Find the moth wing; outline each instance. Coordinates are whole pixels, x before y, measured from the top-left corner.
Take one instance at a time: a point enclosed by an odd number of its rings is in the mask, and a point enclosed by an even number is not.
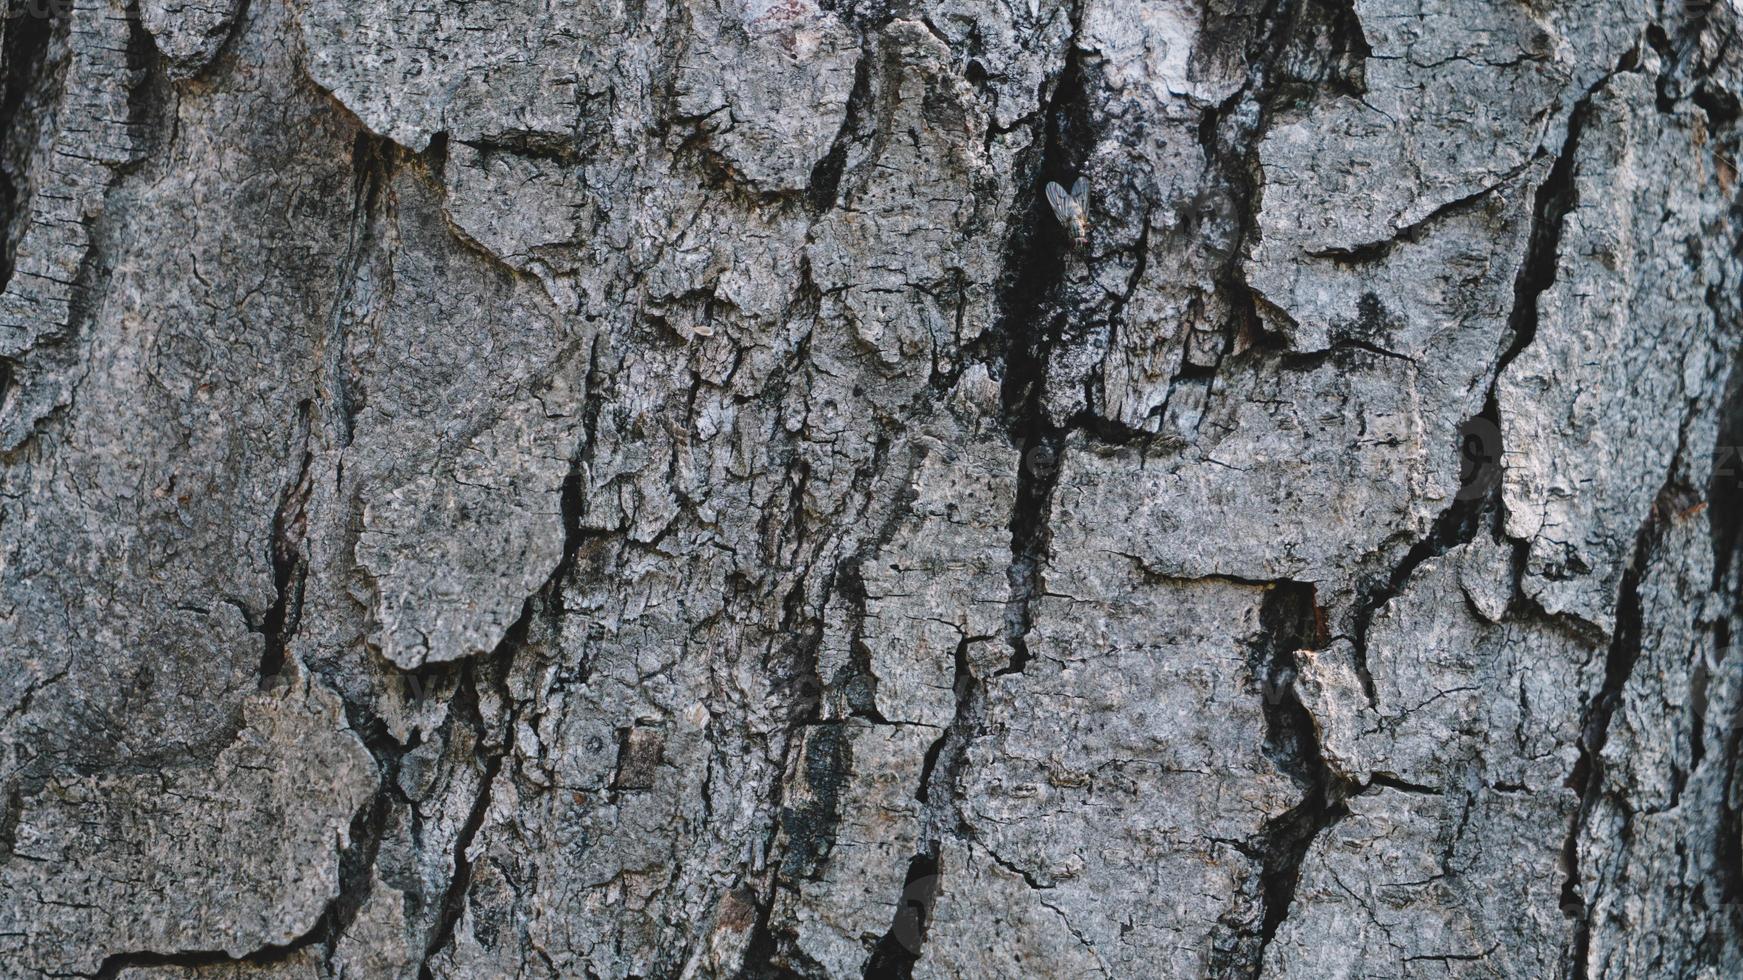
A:
[[[1049,181],[1045,188],[1048,201],[1057,219],[1062,223],[1069,223],[1076,209],[1076,202],[1057,182]]]
[[[1088,211],[1088,182],[1086,176],[1079,176],[1072,186],[1071,195],[1081,210]]]

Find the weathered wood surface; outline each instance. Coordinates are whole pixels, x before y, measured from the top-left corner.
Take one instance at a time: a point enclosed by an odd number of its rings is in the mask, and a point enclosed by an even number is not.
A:
[[[1733,0],[545,0],[13,0],[4,27],[0,130],[0,977],[1736,977],[1743,968],[1743,617],[1740,135],[1743,9]],[[1042,191],[1087,177],[1088,241],[1074,245]]]

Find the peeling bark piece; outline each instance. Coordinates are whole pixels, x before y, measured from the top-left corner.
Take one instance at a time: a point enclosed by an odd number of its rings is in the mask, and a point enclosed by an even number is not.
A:
[[[379,977],[388,980],[412,980],[416,977],[423,950],[416,942],[418,932],[408,920],[407,910],[410,905],[407,894],[378,879],[371,883],[369,896],[338,943],[333,946],[328,965],[328,976],[356,976]]]
[[[0,415],[30,423],[0,469],[0,644],[8,653],[0,690],[0,780],[39,779],[65,767],[86,775],[136,766],[209,765],[241,726],[243,701],[260,683],[266,616],[279,600],[273,565],[273,515],[297,478],[305,447],[311,349],[331,311],[333,255],[343,250],[351,180],[347,129],[287,60],[280,4],[255,5],[255,34],[234,49],[236,68],[257,83],[236,89],[200,89],[168,105],[161,83],[128,88],[128,19],[121,7],[79,4],[69,17],[7,19],[7,40],[48,45],[8,138],[35,134],[34,161],[21,183],[14,231],[22,235],[8,295],[24,302],[32,330],[58,330],[46,289],[76,297],[78,331],[50,357],[79,393],[60,410],[35,417],[40,346],[12,361]],[[38,266],[34,242],[52,247],[54,260],[86,269],[82,279]],[[117,152],[123,134],[128,158],[149,150],[151,167],[131,168]],[[99,171],[114,179],[106,191],[86,179]]]
[[[583,554],[574,579],[564,584],[565,630],[554,638],[533,637],[511,686],[527,696],[467,854],[476,879],[449,943],[431,965],[436,974],[499,976],[523,969],[553,976],[680,975],[708,927],[710,905],[723,890],[742,885],[752,839],[765,855],[774,813],[757,809],[775,778],[766,747],[715,725],[714,712],[743,711],[746,718],[770,709],[767,683],[745,670],[726,683],[760,684],[753,701],[713,701],[711,671],[726,669],[723,652],[757,640],[692,625],[718,618],[723,569],[702,563],[682,567],[629,543],[615,559],[600,550]],[[613,791],[619,770],[619,731],[640,728],[639,746],[659,727],[663,741],[657,778],[647,791]],[[764,713],[757,724],[774,731],[775,721]],[[548,950],[549,965],[533,949]],[[680,531],[667,546],[686,540]]]
[[[690,980],[698,976],[716,976],[732,974],[744,964],[756,921],[756,895],[747,888],[740,887],[726,891],[715,905],[712,925],[705,944],[700,944],[681,975],[682,980]]]
[[[1457,485],[1453,444],[1426,444],[1417,366],[1401,359],[1355,350],[1302,369],[1268,364],[1213,391],[1178,452],[1097,446],[1080,439],[1064,455],[1053,516],[1056,553],[1102,553],[1116,579],[1125,572],[1112,560],[1126,554],[1157,575],[1187,578],[1222,575],[1254,580],[1288,579],[1318,583],[1328,594],[1349,588],[1363,558],[1426,531],[1438,502],[1427,495],[1434,486],[1444,500]],[[1129,534],[1114,542],[1084,518],[1093,513],[1121,514]],[[1091,580],[1077,596],[1108,594]],[[1331,525],[1352,530],[1334,539],[1320,532]],[[1103,574],[1086,567],[1086,577]]]
[[[1684,300],[1720,287],[1717,253],[1704,245],[1727,205],[1712,189],[1720,163],[1704,145],[1699,111],[1659,112],[1650,78],[1621,73],[1593,97],[1578,140],[1571,189],[1577,203],[1565,216],[1553,282],[1538,299],[1536,336],[1507,369],[1497,388],[1504,452],[1507,533],[1530,544],[1524,591],[1551,613],[1569,613],[1608,633],[1614,627],[1618,589],[1635,535],[1676,455],[1686,406],[1711,385],[1722,364],[1711,307]]]
[[[538,285],[456,241],[428,187],[415,172],[402,172],[392,181],[393,232],[359,260],[361,285],[337,325],[356,364],[330,384],[338,388],[350,430],[344,465],[360,499],[360,525],[354,539],[339,538],[365,575],[351,590],[370,609],[369,639],[389,661],[406,669],[492,651],[560,561],[565,534],[561,494],[581,432],[587,358],[582,338],[570,334]],[[493,299],[485,304],[456,289],[459,283]]]
[[[1560,841],[1544,830],[1564,824],[1574,809],[1572,794],[1558,788],[1542,794],[1507,792],[1484,786],[1440,796],[1376,788],[1348,800],[1349,814],[1320,834],[1302,867],[1289,915],[1265,950],[1264,976],[1311,978],[1556,976],[1572,927],[1561,906]]]
[[[406,669],[491,651],[519,616],[526,599],[554,572],[562,552],[561,486],[568,470],[566,445],[548,443],[536,420],[510,416],[480,435],[465,451],[452,471],[422,476],[366,505],[356,552],[358,564],[375,580],[377,630],[372,640],[389,660]]]
[[[734,174],[761,191],[774,192],[804,190],[816,165],[828,152],[845,118],[860,53],[853,34],[835,15],[806,0],[696,0],[685,5],[690,15],[689,45],[678,60],[675,84],[676,112],[696,125],[707,144]]]
[[[265,946],[289,944],[310,931],[338,892],[339,852],[350,843],[350,822],[378,785],[373,760],[345,724],[340,700],[318,683],[304,681],[289,689],[250,697],[246,725],[212,767],[169,768],[160,772],[53,780],[23,801],[10,860],[0,866],[0,894],[34,896],[32,901],[0,904],[0,927],[10,960],[34,971],[94,971],[107,954],[217,950],[239,958]],[[174,895],[172,914],[141,916],[136,911],[158,905]]]
[[[1358,344],[1410,358],[1449,389],[1446,415],[1474,416],[1501,353],[1529,230],[1533,187],[1548,175],[1548,166],[1538,165],[1500,183],[1460,206],[1447,208],[1406,233],[1358,254],[1307,253],[1287,242],[1263,241],[1248,263],[1250,283],[1264,301],[1258,314],[1297,351],[1319,351],[1341,344]]]
[[[538,276],[558,308],[573,308],[580,303],[573,280],[576,263],[574,246],[585,234],[596,230],[600,218],[576,166],[560,160],[525,156],[491,147],[451,142],[443,175],[448,191],[441,206],[454,227],[485,251],[508,266]]]
[[[1060,567],[1048,575],[1048,592],[1034,601],[1026,665],[987,682],[984,735],[970,745],[960,798],[967,831],[980,856],[1026,882],[1036,904],[1034,932],[1005,935],[974,925],[1001,917],[1001,890],[979,891],[957,886],[963,876],[1005,878],[989,868],[954,869],[947,854],[940,859],[939,931],[967,930],[944,940],[964,957],[977,945],[992,947],[959,965],[971,971],[1023,957],[1026,970],[1059,976],[1089,960],[1110,977],[1152,972],[1191,976],[1210,966],[1213,951],[1258,930],[1258,910],[1249,900],[1262,868],[1242,850],[1305,792],[1280,766],[1267,737],[1261,614],[1270,589],[1219,581],[1150,581],[1127,561],[1124,579],[1108,575],[1117,566],[1100,547],[1055,551]],[[1088,581],[1098,581],[1098,591],[1078,591]]]

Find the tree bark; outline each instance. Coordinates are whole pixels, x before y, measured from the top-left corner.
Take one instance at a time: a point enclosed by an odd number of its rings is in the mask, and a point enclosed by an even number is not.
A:
[[[11,977],[1735,977],[1743,970],[1743,627],[1740,112],[1743,52],[1737,0],[489,0],[9,0],[0,111],[0,975]]]

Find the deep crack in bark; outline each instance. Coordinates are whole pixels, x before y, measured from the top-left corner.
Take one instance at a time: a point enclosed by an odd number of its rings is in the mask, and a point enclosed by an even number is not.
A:
[[[262,619],[263,649],[259,670],[262,688],[278,683],[285,667],[287,642],[298,628],[308,563],[302,549],[307,527],[306,509],[312,487],[311,465],[314,457],[310,447],[312,401],[305,399],[298,406],[297,425],[300,435],[294,442],[299,459],[295,473],[283,492],[271,524],[269,555],[274,581],[275,599]]]
[[[1292,683],[1299,668],[1295,651],[1316,645],[1322,631],[1315,588],[1311,584],[1282,582],[1271,585],[1262,605],[1260,646],[1252,654],[1254,676],[1260,681],[1266,727],[1265,754],[1303,788],[1304,794],[1298,805],[1267,822],[1245,850],[1260,863],[1259,888],[1261,919],[1256,942],[1243,938],[1224,962],[1213,961],[1213,974],[1256,979],[1261,973],[1265,950],[1290,912],[1304,859],[1319,835],[1349,812],[1343,801],[1358,788],[1333,772],[1323,759],[1317,724],[1298,698]]]

